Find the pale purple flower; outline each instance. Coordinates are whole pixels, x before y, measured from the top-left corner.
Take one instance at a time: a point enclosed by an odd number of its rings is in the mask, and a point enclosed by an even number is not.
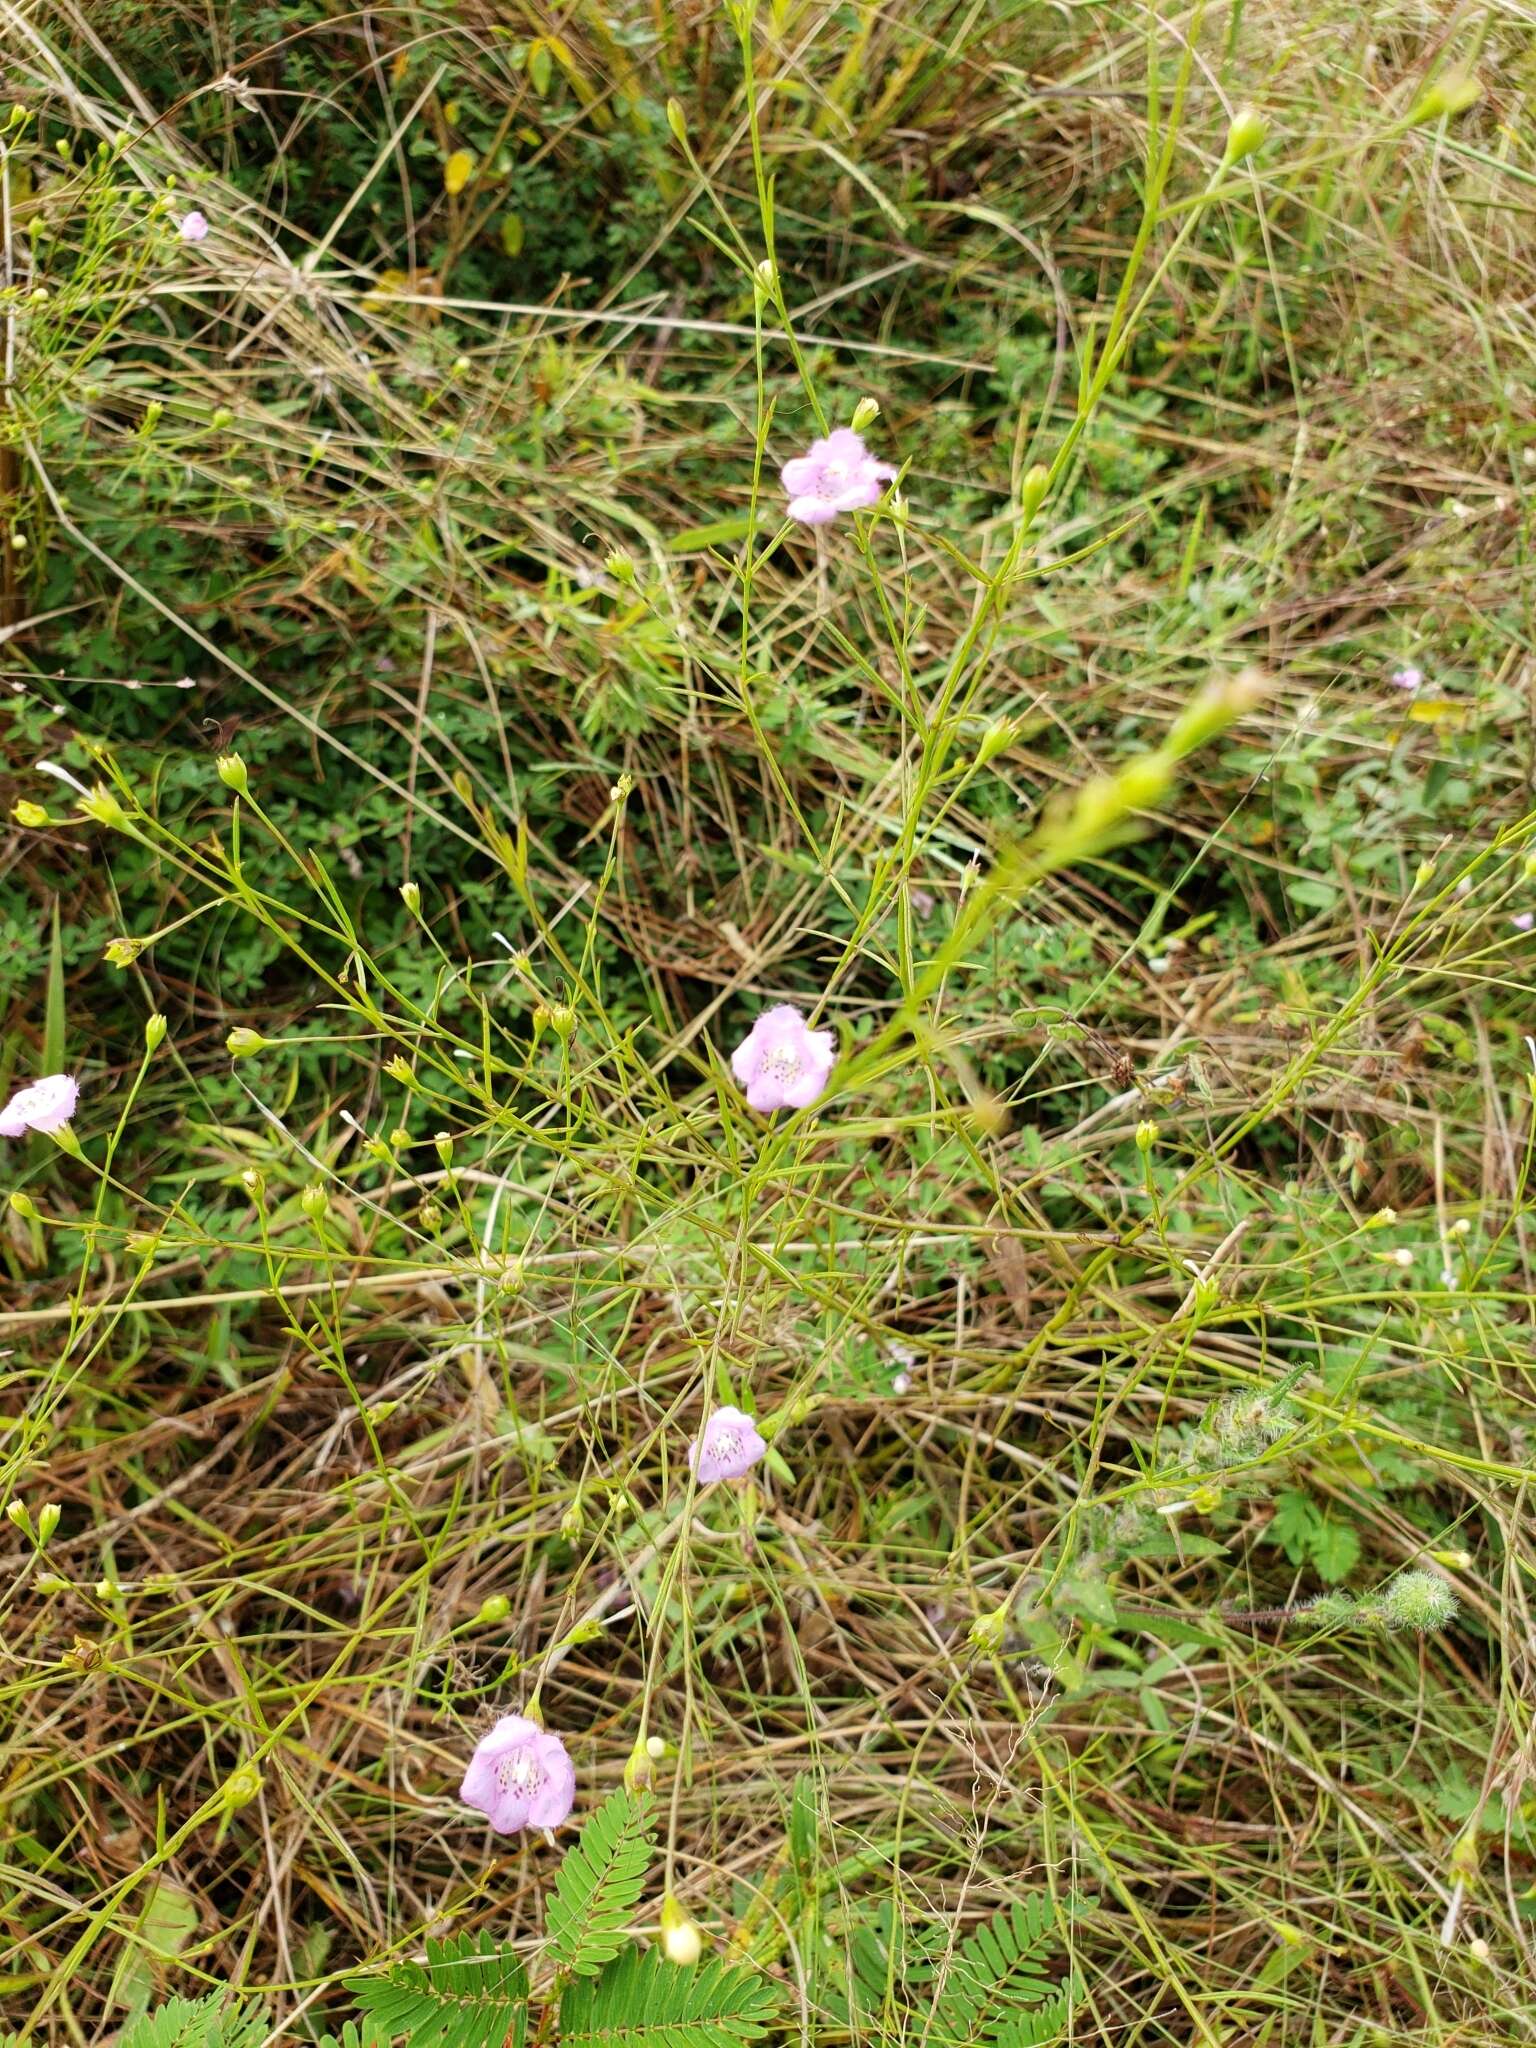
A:
[[[839,513],[868,508],[878,501],[883,483],[894,479],[897,470],[871,456],[860,434],[845,426],[813,441],[806,453],[785,463],[779,475],[789,498],[788,517],[815,526],[831,522]]]
[[[1510,922],[1515,930],[1523,933],[1531,931],[1536,924],[1536,913],[1526,911],[1512,915]]]
[[[1409,693],[1415,692],[1421,687],[1424,680],[1423,673],[1417,666],[1407,665],[1393,671],[1389,679],[1394,687]]]
[[[702,1485],[742,1476],[765,1455],[767,1447],[752,1418],[739,1409],[729,1405],[718,1407],[713,1411],[701,1435],[689,1445],[688,1463]]]
[[[822,1094],[836,1058],[834,1034],[828,1029],[810,1029],[799,1010],[789,1005],[779,1005],[763,1013],[731,1056],[731,1065],[751,1108],[765,1114],[784,1108],[805,1108]]]
[[[209,230],[209,224],[205,215],[199,210],[193,209],[183,216],[178,223],[178,233],[181,240],[188,243],[199,243],[207,237]]]
[[[78,1098],[78,1083],[70,1076],[56,1073],[17,1091],[0,1111],[0,1136],[14,1138],[22,1136],[29,1130],[50,1135],[56,1134],[67,1126],[74,1114]]]
[[[575,1797],[575,1770],[560,1738],[545,1731],[531,1720],[515,1714],[502,1717],[478,1743],[463,1780],[459,1797],[465,1804],[485,1815],[496,1832],[509,1835],[529,1826],[550,1830],[563,1822],[570,1813]]]

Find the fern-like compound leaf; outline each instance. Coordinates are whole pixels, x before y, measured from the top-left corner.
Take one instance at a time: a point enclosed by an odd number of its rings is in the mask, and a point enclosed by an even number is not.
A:
[[[522,2048],[527,2029],[528,1975],[513,1949],[498,1945],[488,1931],[426,1944],[425,1961],[396,1960],[381,1974],[346,1980],[375,2034],[391,2040],[403,2036],[411,2048]]]
[[[778,1999],[774,1984],[754,1970],[711,1960],[689,1967],[671,1963],[658,1950],[642,1951],[631,1948],[595,1979],[579,1979],[567,1989],[560,2006],[561,2048],[739,2048],[760,2039],[767,2030]]]
[[[643,1887],[652,1852],[652,1797],[648,1791],[619,1789],[590,1816],[563,1861],[546,1909],[551,1954],[556,1962],[574,1975],[594,1975],[618,1953]]]

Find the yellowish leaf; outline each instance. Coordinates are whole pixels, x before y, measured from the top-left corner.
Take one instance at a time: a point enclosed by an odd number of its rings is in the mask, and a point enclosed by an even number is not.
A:
[[[473,175],[475,164],[473,155],[468,150],[458,150],[448,157],[444,167],[444,187],[449,196],[456,196],[464,190]]]

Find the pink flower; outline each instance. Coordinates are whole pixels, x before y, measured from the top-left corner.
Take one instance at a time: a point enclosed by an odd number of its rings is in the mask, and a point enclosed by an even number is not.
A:
[[[860,435],[846,426],[812,442],[807,454],[790,460],[781,469],[781,481],[789,496],[788,517],[814,526],[829,523],[838,513],[868,508],[878,501],[882,484],[896,477],[893,466],[874,460]]]
[[[47,1134],[56,1134],[67,1126],[74,1114],[78,1098],[78,1083],[69,1075],[57,1074],[42,1079],[17,1091],[0,1111],[0,1136],[15,1138],[30,1130]]]
[[[767,1446],[751,1417],[733,1406],[720,1406],[713,1411],[701,1435],[689,1445],[688,1459],[701,1484],[742,1476],[764,1457]]]
[[[1394,670],[1389,679],[1396,688],[1409,692],[1416,692],[1421,686],[1424,680],[1423,673],[1418,667],[1410,665]]]
[[[462,1782],[460,1800],[485,1815],[498,1833],[511,1834],[529,1826],[547,1829],[558,1826],[570,1813],[575,1797],[575,1770],[560,1738],[543,1730],[535,1722],[518,1715],[503,1716],[478,1743]]]
[[[1528,911],[1515,914],[1511,917],[1510,922],[1514,929],[1522,933],[1531,931],[1536,924],[1536,913]]]
[[[731,1057],[732,1070],[745,1091],[749,1106],[760,1113],[770,1113],[780,1108],[806,1108],[821,1095],[836,1058],[833,1032],[809,1028],[800,1012],[791,1005],[780,1005],[763,1012]]]
[[[203,242],[209,231],[209,224],[203,212],[194,209],[182,217],[178,224],[178,233],[181,240],[190,243]]]

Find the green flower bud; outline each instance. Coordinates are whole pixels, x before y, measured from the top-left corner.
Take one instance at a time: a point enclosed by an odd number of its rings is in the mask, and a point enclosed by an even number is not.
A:
[[[145,1021],[144,1032],[145,1049],[148,1054],[153,1054],[164,1041],[168,1028],[167,1020],[163,1014],[157,1012],[150,1015]]]
[[[679,101],[674,97],[668,97],[665,106],[666,120],[678,144],[686,147],[687,139],[687,127],[685,113]]]
[[[385,1064],[384,1071],[394,1080],[408,1086],[414,1083],[414,1073],[408,1061],[402,1055],[394,1055]]]
[[[252,1200],[258,1203],[262,1200],[265,1190],[265,1177],[258,1169],[248,1168],[239,1175],[240,1183]]]
[[[621,549],[616,549],[609,552],[604,559],[604,569],[617,581],[627,586],[633,585],[635,578],[635,568],[633,560],[627,552]]]
[[[125,829],[128,823],[127,815],[117,797],[103,784],[97,784],[84,796],[80,798],[77,807],[82,815],[111,829]]]
[[[1023,479],[1020,494],[1020,516],[1026,523],[1031,520],[1044,501],[1050,483],[1050,472],[1046,466],[1038,464],[1031,467]]]
[[[1229,127],[1223,160],[1225,165],[1231,166],[1255,152],[1266,140],[1267,124],[1257,110],[1247,105],[1235,114]]]
[[[862,434],[880,416],[880,407],[878,401],[870,397],[865,397],[858,402],[852,417],[852,431]]]
[[[60,1505],[56,1502],[47,1502],[40,1508],[38,1518],[38,1546],[46,1545],[57,1529],[61,1515]]]
[[[1159,1128],[1155,1121],[1144,1119],[1138,1122],[1135,1132],[1135,1142],[1138,1150],[1144,1154],[1149,1153],[1158,1141]]]
[[[654,1769],[647,1739],[638,1735],[623,1770],[623,1781],[627,1789],[634,1791],[649,1787],[654,1780]]]
[[[1478,80],[1471,75],[1453,73],[1436,80],[1424,92],[1408,117],[1410,125],[1420,125],[1460,113],[1470,107],[1480,98],[1482,89]]]
[[[225,1811],[232,1812],[249,1805],[259,1796],[262,1786],[261,1774],[256,1766],[248,1763],[236,1769],[221,1787],[221,1801]]]
[[[109,942],[104,950],[104,956],[110,965],[120,969],[132,964],[144,949],[146,941],[128,936],[121,936]]]
[[[446,1169],[451,1165],[454,1141],[452,1135],[446,1131],[438,1131],[433,1138],[433,1145],[442,1166]]]
[[[692,1966],[699,1961],[703,1945],[701,1932],[669,1890],[664,1896],[660,1912],[660,1934],[662,1950],[668,1961],[683,1967]]]
[[[277,1042],[248,1027],[235,1027],[226,1036],[226,1049],[232,1059],[238,1060],[253,1056]]]
[[[43,807],[28,800],[22,799],[16,801],[12,807],[11,816],[17,824],[33,829],[42,828],[52,822],[50,813]]]
[[[18,1499],[14,1499],[7,1504],[5,1511],[7,1517],[17,1529],[25,1533],[31,1533],[31,1520],[29,1512],[24,1502]]]
[[[485,1597],[476,1615],[476,1622],[489,1626],[503,1623],[509,1618],[511,1611],[511,1602],[508,1595],[498,1593]]]
[[[327,1190],[320,1183],[311,1183],[304,1188],[299,1199],[301,1211],[310,1221],[318,1223],[326,1216],[330,1205]]]
[[[419,885],[413,881],[408,881],[400,885],[399,893],[408,913],[414,917],[419,916],[421,903],[421,893]]]
[[[23,1191],[17,1190],[10,1193],[8,1200],[8,1205],[11,1212],[26,1220],[35,1219],[38,1213],[32,1198]]]
[[[236,794],[248,797],[250,792],[247,768],[241,756],[235,753],[218,755],[216,762],[216,772],[221,783]]]
[[[1009,1609],[1007,1602],[973,1620],[968,1633],[968,1642],[980,1654],[994,1656],[1001,1650],[1007,1634]]]

